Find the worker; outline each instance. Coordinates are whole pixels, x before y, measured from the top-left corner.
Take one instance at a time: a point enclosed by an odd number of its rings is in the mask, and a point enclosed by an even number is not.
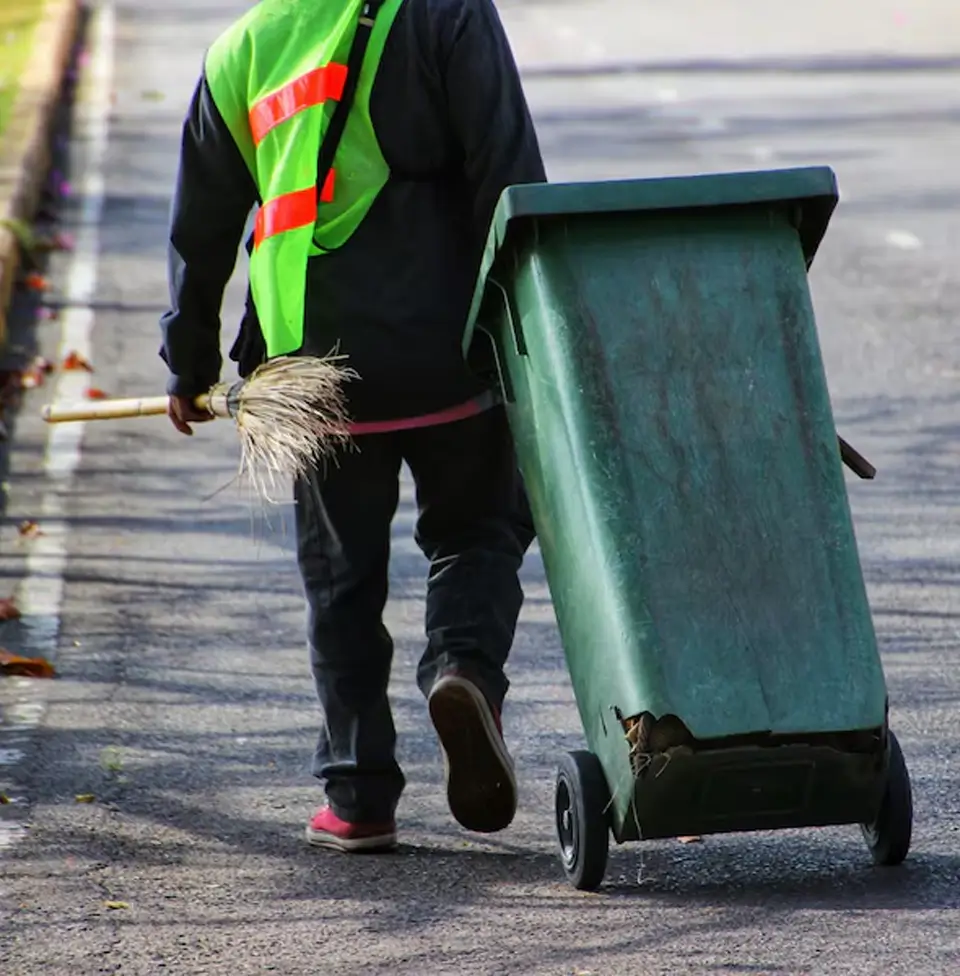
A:
[[[391,524],[398,504],[401,464],[409,466],[417,494],[416,541],[429,562],[425,615],[426,645],[416,673],[445,759],[447,800],[453,817],[467,830],[492,833],[510,825],[518,805],[514,765],[502,737],[501,710],[509,683],[504,672],[523,598],[518,573],[533,533],[504,408],[462,357],[461,342],[494,209],[506,186],[546,181],[540,149],[515,61],[492,0],[262,0],[222,34],[209,49],[184,125],[169,237],[170,309],[163,315],[161,355],[168,368],[169,419],[182,434],[211,417],[193,399],[220,379],[220,306],[252,213],[258,206],[250,262],[250,301],[232,357],[244,377],[263,359],[286,354],[326,355],[336,347],[359,377],[346,385],[348,412],[359,428],[354,447],[293,485],[299,567],[306,599],[312,670],[323,718],[312,769],[323,785],[324,800],[305,830],[309,843],[344,851],[384,851],[396,846],[396,809],[406,781],[395,754],[396,732],[387,692],[394,645],[382,619],[387,597]]]

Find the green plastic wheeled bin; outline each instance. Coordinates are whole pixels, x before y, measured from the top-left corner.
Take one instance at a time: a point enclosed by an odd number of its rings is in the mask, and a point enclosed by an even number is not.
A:
[[[833,171],[817,168],[585,184],[511,186],[497,209],[464,342],[464,351],[477,370],[490,370],[505,400],[588,749],[563,756],[556,779],[556,819],[563,866],[575,886],[595,889],[604,878],[610,833],[618,843],[652,838],[835,824],[860,824],[877,863],[897,864],[908,854],[912,817],[909,777],[899,748],[887,725],[887,692],[861,569],[806,274],[838,200]]]

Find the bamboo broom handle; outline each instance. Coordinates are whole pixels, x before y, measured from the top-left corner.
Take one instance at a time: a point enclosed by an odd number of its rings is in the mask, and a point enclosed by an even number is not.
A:
[[[42,411],[42,418],[49,423],[130,418],[161,415],[167,412],[168,396],[119,399],[110,399],[85,403],[51,404],[44,407]],[[212,409],[217,416],[226,416],[226,403],[222,403],[223,413],[218,408],[222,406],[217,401],[224,398],[204,394],[195,398],[194,402],[198,409]]]

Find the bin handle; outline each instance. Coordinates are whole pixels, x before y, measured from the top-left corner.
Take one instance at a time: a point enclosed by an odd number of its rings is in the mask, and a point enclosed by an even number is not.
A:
[[[847,442],[841,437],[837,435],[841,458],[843,463],[862,479],[871,480],[875,478],[876,468]]]
[[[512,333],[517,354],[521,356],[527,356],[527,349],[522,331],[518,322],[513,315],[510,305],[509,297],[504,287],[493,278],[488,278],[488,282],[501,297],[503,306],[503,310],[509,324]]]
[[[513,387],[509,375],[502,362],[500,353],[495,337],[479,322],[475,330],[485,336],[489,342],[492,350],[495,367],[504,403],[509,404],[515,403],[515,397]]]

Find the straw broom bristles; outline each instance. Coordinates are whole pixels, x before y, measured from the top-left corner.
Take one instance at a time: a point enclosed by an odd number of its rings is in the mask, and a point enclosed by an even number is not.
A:
[[[241,446],[240,478],[248,481],[263,501],[271,503],[278,481],[309,476],[318,465],[352,440],[343,386],[346,381],[357,378],[356,372],[342,364],[345,357],[333,353],[325,357],[305,356],[278,356],[257,367],[246,380],[218,384],[194,400],[195,407],[215,417],[234,419]],[[169,409],[168,396],[99,399],[79,404],[46,404],[41,412],[45,421],[52,423],[144,417],[165,414]]]
[[[246,380],[226,389],[221,387],[211,393],[211,406],[216,412],[216,396],[225,397],[228,411],[235,421],[241,444],[240,474],[264,501],[273,501],[279,482],[305,476],[321,462],[350,442],[349,420],[342,383],[357,376],[354,371],[340,364],[341,357],[290,356],[274,358],[256,368]]]

